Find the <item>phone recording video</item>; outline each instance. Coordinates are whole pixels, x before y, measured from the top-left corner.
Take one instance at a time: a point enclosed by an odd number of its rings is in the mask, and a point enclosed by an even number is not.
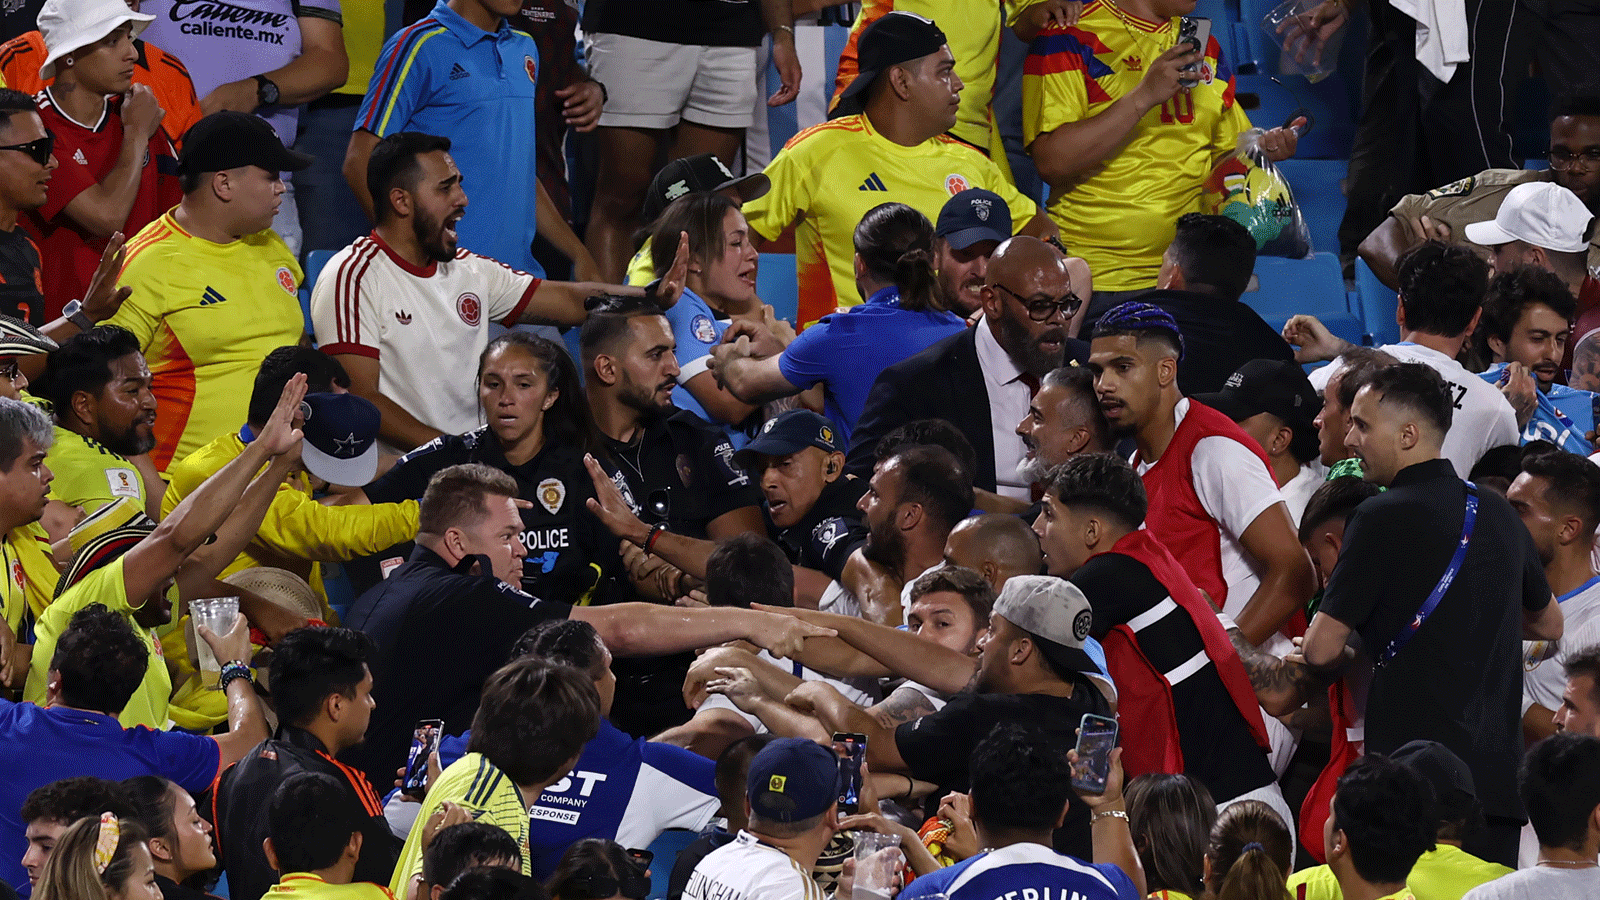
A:
[[[862,768],[865,758],[867,739],[866,735],[859,733],[845,733],[841,732],[832,734],[832,739],[840,753],[841,788],[837,803],[842,814],[854,814],[859,811],[862,782]]]
[[[1076,748],[1077,760],[1072,766],[1071,786],[1088,794],[1104,793],[1110,773],[1110,753],[1117,746],[1118,723],[1112,718],[1085,713],[1080,722],[1078,741]]]
[[[428,774],[428,759],[438,748],[442,734],[443,722],[437,719],[420,719],[414,729],[413,739],[408,753],[407,764],[401,786],[401,792],[406,795],[420,798],[426,791]]]

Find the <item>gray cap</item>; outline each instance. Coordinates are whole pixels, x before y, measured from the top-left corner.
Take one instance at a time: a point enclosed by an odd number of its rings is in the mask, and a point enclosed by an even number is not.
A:
[[[1083,648],[1092,626],[1093,616],[1089,602],[1081,590],[1070,582],[1056,576],[1015,576],[1007,580],[993,606],[992,611],[1031,635],[1058,645],[1059,649],[1046,647],[1045,654],[1058,664],[1076,671],[1098,673],[1098,668]]]

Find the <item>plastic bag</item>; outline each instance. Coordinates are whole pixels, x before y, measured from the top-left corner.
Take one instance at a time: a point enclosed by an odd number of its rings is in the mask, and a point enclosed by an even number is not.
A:
[[[1263,129],[1255,128],[1239,134],[1236,150],[1213,168],[1204,185],[1204,206],[1208,212],[1230,218],[1246,227],[1255,238],[1259,255],[1300,259],[1308,257],[1313,253],[1310,233],[1287,179],[1274,163],[1269,160],[1258,145]]]
[[[1339,60],[1348,12],[1347,7],[1327,8],[1321,0],[1287,0],[1266,14],[1261,23],[1262,30],[1279,46],[1278,74],[1302,75],[1314,84],[1333,73]]]

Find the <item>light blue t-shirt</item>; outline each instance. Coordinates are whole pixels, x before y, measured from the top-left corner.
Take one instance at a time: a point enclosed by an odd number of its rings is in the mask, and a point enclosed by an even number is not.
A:
[[[749,443],[751,437],[735,425],[715,421],[684,385],[692,378],[707,371],[712,348],[718,345],[729,324],[726,320],[718,318],[715,312],[704,299],[685,287],[680,298],[672,307],[664,312],[677,344],[676,357],[680,370],[677,387],[673,393],[673,402],[678,407],[692,412],[703,420],[723,429],[736,450]]]
[[[1536,440],[1546,440],[1569,452],[1587,456],[1594,452],[1585,435],[1595,429],[1593,404],[1597,394],[1553,383],[1548,392],[1537,392],[1538,406],[1522,432],[1520,441],[1524,444]],[[1480,375],[1484,380],[1498,385],[1506,368],[1506,363],[1496,363]]]

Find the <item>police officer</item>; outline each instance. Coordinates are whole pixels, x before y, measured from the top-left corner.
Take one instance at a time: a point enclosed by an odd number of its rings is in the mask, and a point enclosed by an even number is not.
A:
[[[769,536],[778,543],[795,566],[815,570],[838,581],[850,553],[864,542],[868,533],[857,505],[866,488],[866,481],[844,476],[844,453],[832,423],[825,417],[805,409],[793,409],[767,421],[760,434],[749,445],[735,454],[735,460],[757,483],[764,495],[763,506]]]

